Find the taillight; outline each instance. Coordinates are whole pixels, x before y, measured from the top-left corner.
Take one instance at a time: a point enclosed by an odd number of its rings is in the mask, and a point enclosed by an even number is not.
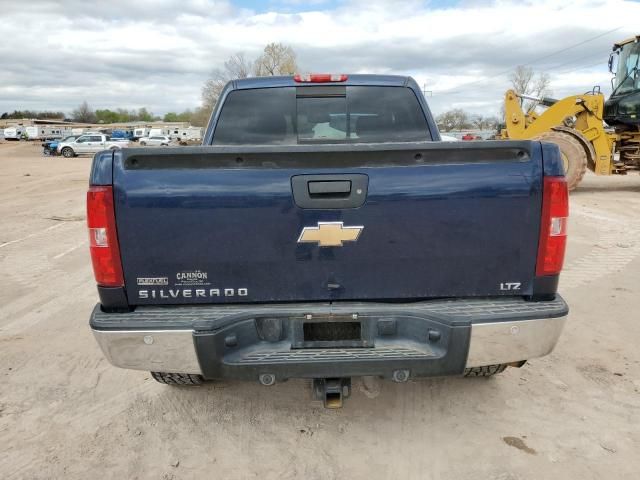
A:
[[[314,83],[337,82],[343,82],[347,80],[348,76],[344,74],[295,74],[293,78],[295,82],[308,83]]]
[[[544,176],[543,190],[542,213],[539,244],[536,271],[536,276],[553,275],[559,274],[562,268],[566,247],[567,225],[569,205],[567,184],[564,177]]]
[[[92,186],[87,193],[87,221],[89,232],[90,250],[96,283],[101,286],[114,287],[124,286],[124,283],[116,228],[114,208],[113,191],[111,186]]]

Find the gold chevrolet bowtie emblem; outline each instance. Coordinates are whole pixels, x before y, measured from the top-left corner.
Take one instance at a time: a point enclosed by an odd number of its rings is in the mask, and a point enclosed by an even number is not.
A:
[[[298,239],[298,243],[308,243],[315,242],[322,247],[341,247],[345,241],[356,241],[364,227],[362,226],[344,226],[342,222],[318,222],[318,226],[308,227],[304,227]]]

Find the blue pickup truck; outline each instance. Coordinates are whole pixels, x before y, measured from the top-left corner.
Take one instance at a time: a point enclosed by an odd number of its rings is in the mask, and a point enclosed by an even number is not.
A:
[[[351,376],[378,376],[402,383],[414,377],[455,375],[489,376],[548,353],[555,347],[569,309],[556,292],[565,250],[568,199],[561,158],[556,146],[533,141],[443,143],[425,100],[414,79],[398,76],[360,75],[301,75],[292,77],[249,78],[228,83],[210,120],[202,146],[161,149],[132,148],[98,153],[93,160],[87,206],[91,253],[100,301],[91,314],[90,326],[105,356],[114,366],[150,371],[158,382],[181,385],[226,378],[252,380],[267,385],[297,377],[313,379],[315,393],[329,406],[339,406],[349,390]]]

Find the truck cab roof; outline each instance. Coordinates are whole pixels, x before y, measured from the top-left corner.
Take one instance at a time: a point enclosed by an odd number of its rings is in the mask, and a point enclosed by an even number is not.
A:
[[[411,84],[417,88],[417,84],[412,77],[395,75],[355,74],[348,74],[346,81],[334,82],[324,82],[320,83],[310,82],[299,82],[295,81],[293,76],[283,76],[253,77],[235,80],[231,82],[233,89],[246,89],[295,86],[299,87],[325,85],[338,85],[351,86],[358,85],[381,86],[408,86]]]

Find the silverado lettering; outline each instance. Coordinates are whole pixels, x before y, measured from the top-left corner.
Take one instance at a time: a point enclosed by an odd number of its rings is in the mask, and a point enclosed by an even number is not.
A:
[[[180,297],[187,298],[211,298],[223,296],[228,297],[239,296],[244,297],[248,296],[248,288],[242,288],[236,289],[228,288],[226,289],[147,289],[138,291],[138,295],[140,299],[147,299],[151,298],[166,299],[172,298],[175,299]]]
[[[399,76],[310,74],[291,77],[249,78],[231,81],[222,91],[201,146],[170,149],[130,148],[99,153],[94,157],[87,203],[92,257],[100,301],[91,315],[90,326],[107,359],[116,366],[150,371],[158,382],[173,384],[197,384],[208,380],[230,378],[256,381],[267,385],[297,377],[314,379],[314,391],[329,406],[337,406],[348,393],[352,375],[373,375],[400,382],[416,377],[455,375],[489,376],[551,352],[562,330],[569,309],[557,291],[566,242],[568,199],[562,160],[557,146],[536,141],[443,142],[420,87],[413,79]]]

